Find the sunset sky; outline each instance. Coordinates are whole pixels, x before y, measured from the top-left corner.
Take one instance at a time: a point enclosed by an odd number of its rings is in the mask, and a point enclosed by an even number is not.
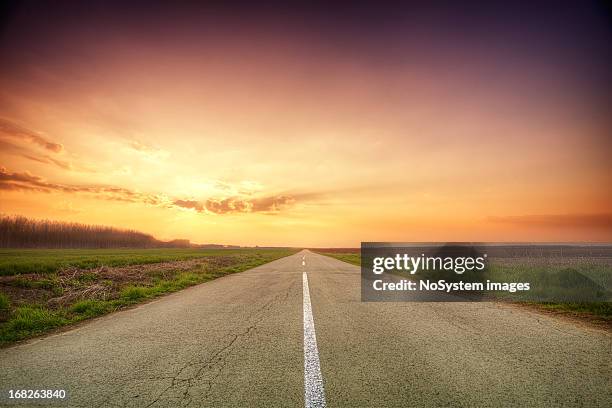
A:
[[[400,9],[380,6],[310,8],[186,6],[179,9],[150,2],[123,4],[84,2],[80,5],[27,3],[3,6],[5,16],[0,34],[0,213],[138,229],[162,239],[183,238],[196,242],[249,245],[356,246],[362,241],[612,241],[612,132],[611,117],[612,27],[606,11],[587,1],[552,9],[534,6],[429,7],[408,5]]]

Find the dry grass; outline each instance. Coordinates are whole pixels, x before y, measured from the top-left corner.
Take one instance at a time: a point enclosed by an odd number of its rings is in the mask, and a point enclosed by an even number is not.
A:
[[[93,268],[70,266],[58,269],[52,273],[18,273],[0,277],[0,344],[5,344],[45,332],[54,328],[104,314],[141,301],[175,291],[225,275],[242,271],[296,252],[292,249],[256,249],[226,250],[220,249],[195,258],[191,256],[187,259],[162,262],[116,266],[103,265]],[[61,258],[61,250],[51,259]]]

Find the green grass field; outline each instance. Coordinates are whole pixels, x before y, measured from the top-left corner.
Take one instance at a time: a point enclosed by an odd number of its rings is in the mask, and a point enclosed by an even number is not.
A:
[[[173,292],[229,274],[240,272],[297,252],[297,249],[169,249],[33,250],[5,249],[0,251],[0,346],[44,333],[62,326],[78,322],[123,308],[168,293]]]
[[[345,262],[359,266],[361,265],[361,256],[359,252],[320,252],[314,251],[326,256],[328,256]]]
[[[35,249],[0,249],[0,276],[30,273],[52,273],[64,268],[72,267],[88,269],[104,266],[120,266],[156,263],[168,261],[186,260],[214,256],[229,256],[255,250],[257,249],[169,249],[164,249]]]
[[[521,302],[521,304],[528,305],[542,310],[584,318],[592,318],[603,321],[607,323],[612,322],[612,303],[608,302],[570,302],[566,303],[550,302]],[[491,269],[492,279],[515,281],[529,281],[535,276],[542,276],[545,268],[541,266],[535,267],[524,265],[494,265]],[[590,277],[596,282],[608,288],[612,286],[610,270],[609,267],[584,262],[573,266],[578,272]],[[361,254],[358,252],[346,252],[342,251],[334,252],[329,250],[320,251],[315,252],[352,264],[359,266],[361,265]],[[566,267],[558,266],[557,269],[561,269]]]

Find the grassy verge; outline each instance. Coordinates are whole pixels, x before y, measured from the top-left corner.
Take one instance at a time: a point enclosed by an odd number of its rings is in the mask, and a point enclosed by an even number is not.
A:
[[[251,249],[182,249],[166,248],[164,249],[50,249],[0,249],[0,276],[34,273],[42,274],[51,273],[68,268],[92,269],[104,266],[109,267],[125,266],[183,260],[195,259],[214,256],[231,256],[241,254]]]
[[[529,306],[540,310],[562,315],[568,315],[574,317],[594,320],[608,324],[612,323],[612,303],[608,302],[591,302],[569,303],[545,302],[515,302],[522,305]],[[521,281],[520,276],[524,273],[526,269],[530,269],[528,275],[533,276],[542,271],[532,271],[533,267],[527,267],[523,265],[501,265],[492,267],[492,273],[497,276],[516,278],[511,280]],[[329,249],[324,250],[314,250],[315,252],[349,263],[360,266],[361,264],[361,256],[359,252],[343,250],[334,251]],[[609,270],[604,268],[599,265],[592,265],[585,263],[575,267],[584,274],[588,268],[590,276],[594,277],[596,281],[609,285],[609,282],[603,282],[610,279]]]
[[[344,252],[334,253],[326,252],[328,253],[321,253],[321,254],[355,265],[360,266],[361,264],[361,257],[359,253],[348,253]]]
[[[166,249],[146,250],[22,250],[1,251],[10,254],[9,259],[2,259],[0,282],[0,346],[44,333],[57,328],[114,311],[168,293],[173,292],[226,275],[243,271],[297,252],[292,249],[254,249],[178,250]],[[29,264],[27,255],[31,255]]]

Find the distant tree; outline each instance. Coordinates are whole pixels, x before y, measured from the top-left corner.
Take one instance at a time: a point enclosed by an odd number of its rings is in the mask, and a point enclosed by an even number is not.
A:
[[[137,231],[104,226],[46,220],[39,220],[31,219],[21,216],[0,216],[0,247],[7,248],[117,248],[126,247],[141,248],[167,246],[164,242],[156,240],[153,236]],[[189,241],[174,242],[171,246],[189,246]]]

